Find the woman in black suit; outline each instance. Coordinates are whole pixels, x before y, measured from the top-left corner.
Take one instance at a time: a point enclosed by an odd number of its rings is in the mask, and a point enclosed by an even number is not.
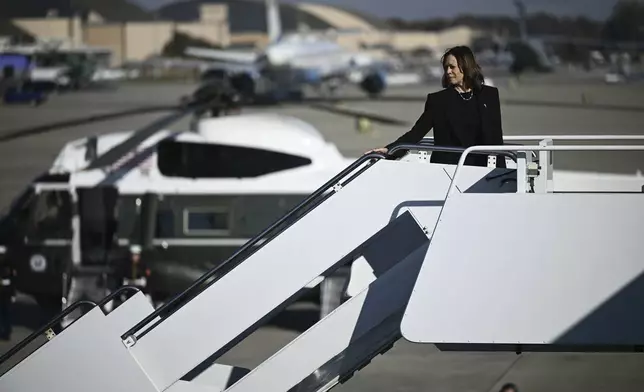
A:
[[[444,70],[442,81],[443,90],[427,95],[424,111],[412,129],[387,146],[367,151],[385,153],[395,144],[406,143],[416,144],[433,128],[435,145],[465,148],[476,145],[503,145],[501,113],[498,89],[484,85],[484,78],[471,50],[466,46],[458,46],[448,50],[441,59]],[[432,152],[430,161],[438,163],[457,164],[461,154],[448,152]],[[487,166],[487,155],[469,153],[465,165]],[[497,159],[497,167],[505,167],[505,159],[500,155]]]

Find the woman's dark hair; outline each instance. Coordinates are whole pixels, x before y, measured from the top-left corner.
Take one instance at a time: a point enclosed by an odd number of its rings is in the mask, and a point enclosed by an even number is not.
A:
[[[445,70],[445,62],[448,56],[450,55],[454,56],[460,69],[463,73],[464,77],[463,81],[466,87],[472,88],[474,91],[478,92],[481,88],[484,82],[484,77],[480,67],[476,61],[472,50],[466,46],[456,46],[446,51],[442,57],[441,62],[444,72]],[[449,87],[450,85],[445,72],[444,73],[442,79],[442,86],[445,88]]]

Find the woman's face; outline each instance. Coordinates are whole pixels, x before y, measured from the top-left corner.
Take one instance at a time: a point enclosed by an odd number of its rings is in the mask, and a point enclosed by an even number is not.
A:
[[[449,55],[445,58],[444,67],[444,71],[447,77],[448,82],[452,85],[463,85],[463,77],[464,77],[463,73],[459,67],[458,63],[456,59],[453,55]]]

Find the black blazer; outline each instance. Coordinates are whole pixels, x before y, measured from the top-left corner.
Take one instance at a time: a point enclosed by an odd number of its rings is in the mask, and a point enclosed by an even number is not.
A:
[[[418,119],[412,129],[387,146],[388,149],[395,144],[402,143],[417,144],[433,127],[434,133],[434,144],[438,146],[448,146],[465,148],[475,145],[503,145],[503,136],[499,94],[498,89],[490,86],[483,85],[477,96],[481,125],[481,134],[477,142],[477,135],[465,130],[463,114],[455,104],[459,102],[457,92],[450,88],[427,95],[424,111]],[[430,162],[457,164],[461,154],[445,152],[432,152]],[[465,165],[487,166],[487,155],[469,153]],[[497,167],[506,168],[504,156],[497,156]],[[398,157],[404,155],[404,151],[392,154]]]

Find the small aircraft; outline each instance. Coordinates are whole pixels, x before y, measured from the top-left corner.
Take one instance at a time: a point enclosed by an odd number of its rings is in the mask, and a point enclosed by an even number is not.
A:
[[[321,93],[331,95],[344,83],[356,84],[371,97],[379,96],[387,87],[387,74],[388,64],[365,53],[348,51],[324,34],[320,33],[303,32],[282,34],[281,24],[277,0],[266,0],[266,6],[269,44],[262,52],[231,50],[223,50],[193,47],[186,48],[185,55],[210,60],[214,63],[203,75],[207,75],[213,70],[222,70],[230,74],[233,82],[244,95],[246,100],[259,96],[271,96],[277,99],[301,97],[303,86],[311,86]]]

